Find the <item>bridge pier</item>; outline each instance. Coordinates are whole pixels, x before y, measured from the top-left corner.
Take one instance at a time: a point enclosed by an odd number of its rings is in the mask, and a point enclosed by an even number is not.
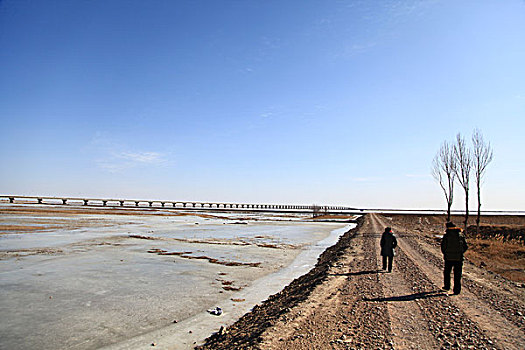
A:
[[[353,208],[341,206],[331,206],[325,205],[321,206],[303,205],[279,204],[232,203],[210,202],[176,202],[166,201],[146,200],[102,199],[77,198],[73,197],[68,198],[60,197],[49,197],[11,196],[1,196],[5,202],[13,203],[17,203],[16,200],[26,200],[33,204],[50,204],[73,205],[81,203],[85,206],[122,207],[132,207],[134,202],[136,207],[146,206],[153,208],[182,208],[209,209],[220,209],[263,210],[272,210],[270,211],[281,210],[285,211],[292,210],[296,210],[307,211],[318,210],[324,213],[335,212],[339,213],[350,210],[357,210]]]

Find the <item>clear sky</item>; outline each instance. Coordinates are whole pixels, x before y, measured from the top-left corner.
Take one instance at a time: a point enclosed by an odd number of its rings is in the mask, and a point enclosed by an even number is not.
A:
[[[453,140],[458,131],[468,138],[477,126],[494,148],[495,157],[487,171],[483,194],[484,209],[525,210],[525,0],[423,1],[141,1],[124,0],[92,1],[34,1],[2,0],[0,8],[0,194],[108,197],[148,199],[343,205],[362,207],[439,208],[446,206],[442,192],[430,175],[431,162],[442,141]],[[455,208],[462,208],[463,195],[458,187]]]

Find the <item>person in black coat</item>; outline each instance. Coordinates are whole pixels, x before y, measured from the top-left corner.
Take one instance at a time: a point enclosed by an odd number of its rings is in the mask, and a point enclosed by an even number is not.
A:
[[[388,272],[392,272],[392,268],[394,253],[394,249],[397,245],[397,240],[390,227],[386,227],[384,232],[382,235],[380,243],[381,248],[382,262],[382,269],[385,270],[387,269],[387,261],[388,263]]]
[[[450,277],[452,269],[454,269],[454,283],[453,292],[455,295],[460,294],[461,288],[462,267],[463,263],[463,256],[468,247],[464,236],[462,233],[462,229],[457,227],[451,222],[446,222],[446,231],[441,242],[441,248],[444,258],[444,283],[443,290],[450,290]]]

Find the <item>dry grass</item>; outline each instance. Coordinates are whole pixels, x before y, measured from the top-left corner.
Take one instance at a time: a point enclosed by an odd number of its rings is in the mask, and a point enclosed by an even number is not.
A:
[[[520,241],[504,241],[501,239],[494,239],[472,238],[468,240],[469,248],[465,255],[467,259],[478,266],[482,267],[499,274],[510,280],[523,283],[525,282],[525,247]]]
[[[481,217],[480,235],[476,236],[474,226],[470,226],[467,236],[468,249],[465,255],[467,259],[476,265],[516,282],[525,283],[525,215],[486,215]],[[413,231],[428,235],[438,246],[440,241],[434,235],[443,234],[445,229],[446,216],[440,215],[392,214],[386,216],[391,218],[393,226],[409,228]],[[452,216],[453,222],[462,227],[463,216]],[[475,224],[475,216],[470,215],[469,225]]]

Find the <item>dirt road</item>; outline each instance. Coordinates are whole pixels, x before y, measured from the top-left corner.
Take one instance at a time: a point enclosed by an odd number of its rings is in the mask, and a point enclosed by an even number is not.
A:
[[[465,262],[462,293],[457,296],[450,295],[440,289],[442,285],[442,257],[435,239],[418,231],[407,225],[398,224],[390,218],[375,214],[365,216],[356,230],[343,237],[336,247],[326,252],[313,271],[272,298],[230,327],[222,334],[210,338],[203,349],[230,349],[234,348],[269,349],[525,349],[525,288]],[[392,274],[380,270],[379,240],[385,226],[391,226],[398,239],[398,245]]]

